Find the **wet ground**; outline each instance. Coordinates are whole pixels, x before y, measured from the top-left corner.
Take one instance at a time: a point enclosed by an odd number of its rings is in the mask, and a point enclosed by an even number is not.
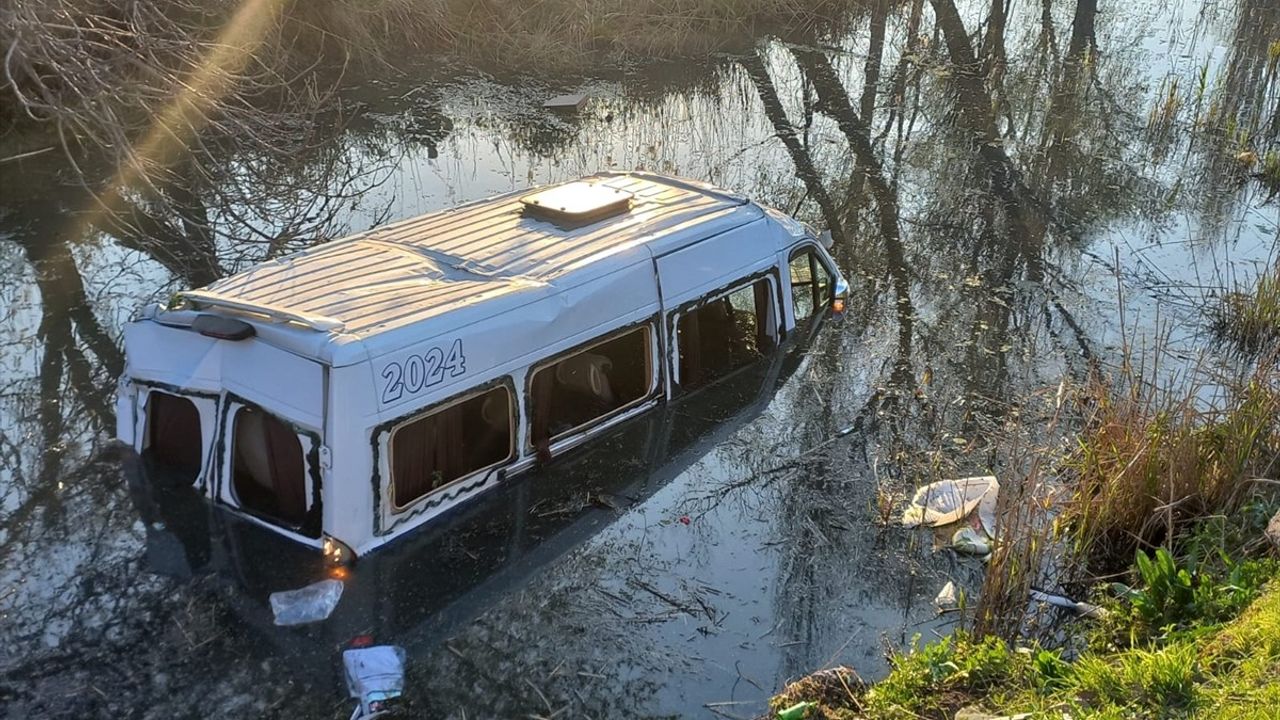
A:
[[[57,152],[0,164],[0,704],[13,717],[347,716],[337,673],[337,648],[358,631],[406,646],[410,702],[424,717],[751,717],[785,680],[834,662],[873,678],[885,671],[884,651],[949,628],[954,616],[937,617],[930,601],[948,578],[975,589],[982,564],[932,547],[931,537],[882,524],[890,501],[928,479],[993,471],[1015,484],[1022,452],[1053,441],[1054,393],[1116,363],[1127,339],[1138,362],[1160,361],[1158,377],[1174,377],[1195,366],[1233,374],[1240,359],[1217,355],[1208,329],[1215,297],[1249,283],[1276,257],[1280,210],[1244,153],[1280,150],[1279,14],[1265,2],[1012,3],[1008,10],[936,0],[869,4],[848,36],[798,45],[761,39],[757,52],[690,62],[601,67],[574,77],[490,74],[449,58],[424,58],[412,72],[344,90],[342,118],[317,124],[310,153],[269,168],[234,138],[215,138],[222,153],[192,163],[188,192],[136,193],[134,233],[108,223]],[[669,407],[547,470],[509,486],[357,569],[337,615],[324,625],[286,632],[270,627],[266,593],[300,584],[312,569],[285,548],[179,494],[134,488],[104,447],[114,428],[113,384],[122,367],[119,328],[135,307],[316,240],[507,190],[611,168],[640,168],[712,181],[833,230],[838,258],[855,289],[848,313],[764,365]],[[557,115],[540,103],[566,91],[590,96],[582,111]]]

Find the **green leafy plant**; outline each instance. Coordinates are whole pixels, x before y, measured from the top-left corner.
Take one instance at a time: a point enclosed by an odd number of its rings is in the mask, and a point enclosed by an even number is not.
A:
[[[1161,636],[1168,636],[1171,632],[1220,622],[1237,614],[1257,597],[1266,581],[1276,573],[1275,561],[1264,559],[1233,560],[1220,551],[1216,559],[1224,570],[1221,579],[1210,572],[1201,572],[1194,562],[1181,568],[1167,549],[1159,548],[1152,557],[1141,551],[1136,552],[1135,564],[1140,584],[1134,588],[1119,582],[1112,586],[1119,597],[1128,603],[1132,616],[1139,624],[1131,629],[1131,644],[1136,644],[1142,631],[1154,631]]]
[[[1123,598],[1128,600],[1135,614],[1149,627],[1160,628],[1178,624],[1192,612],[1197,598],[1197,586],[1188,570],[1177,567],[1171,554],[1161,547],[1152,558],[1140,550],[1136,553],[1135,562],[1142,588],[1130,587],[1122,583],[1113,583],[1113,589]]]
[[[1071,665],[1062,659],[1062,649],[1045,649],[1037,647],[1026,650],[1031,658],[1036,686],[1043,690],[1054,690],[1065,686],[1072,675]]]

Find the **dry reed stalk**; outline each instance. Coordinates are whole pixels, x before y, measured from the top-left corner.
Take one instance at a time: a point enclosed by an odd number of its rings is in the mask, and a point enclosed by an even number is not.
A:
[[[1274,360],[1261,361],[1247,377],[1232,385],[1209,384],[1201,367],[1179,392],[1161,390],[1134,374],[1127,378],[1128,391],[1118,393],[1109,385],[1095,383],[1085,390],[1092,407],[1069,465],[1078,485],[1064,517],[1078,555],[1090,558],[1099,572],[1129,564],[1135,550],[1167,545],[1188,523],[1206,515],[1231,511],[1248,479],[1274,471],[1280,458],[1280,373]]]

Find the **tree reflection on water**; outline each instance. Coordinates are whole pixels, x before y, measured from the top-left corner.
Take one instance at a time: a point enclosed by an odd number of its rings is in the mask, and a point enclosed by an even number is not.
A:
[[[1214,350],[1203,330],[1206,298],[1274,262],[1280,216],[1239,155],[1280,151],[1280,90],[1271,42],[1280,35],[1280,12],[1258,0],[1199,9],[1157,2],[1113,7],[1090,0],[1014,4],[869,0],[851,34],[805,45],[762,40],[754,53],[697,63],[600,70],[593,79],[509,77],[421,68],[403,77],[339,91],[342,112],[322,113],[269,143],[207,131],[197,152],[168,164],[162,180],[111,190],[111,154],[86,152],[74,169],[51,153],[1,165],[0,389],[0,700],[35,715],[263,714],[342,714],[333,677],[286,670],[296,657],[263,644],[243,618],[244,593],[217,576],[180,581],[151,574],[144,558],[147,535],[112,459],[99,452],[114,428],[114,382],[123,369],[119,329],[135,307],[300,247],[379,223],[503,190],[616,167],[641,167],[715,181],[832,230],[837,258],[854,286],[846,317],[823,329],[756,418],[720,437],[627,513],[609,517],[537,573],[498,585],[466,619],[410,649],[410,691],[417,703],[443,716],[554,713],[619,717],[688,712],[715,700],[757,702],[788,677],[839,660],[872,677],[884,669],[881,641],[900,647],[915,633],[942,628],[927,604],[948,576],[973,582],[980,569],[926,546],[919,535],[876,524],[880,499],[950,473],[1018,475],[1025,460],[1008,449],[1046,439],[1045,389],[1105,371],[1125,337],[1167,338],[1187,361]],[[539,108],[544,94],[581,86],[595,98],[576,118],[553,117]],[[692,511],[698,518],[684,530],[670,521]],[[461,525],[454,551],[477,529]]]

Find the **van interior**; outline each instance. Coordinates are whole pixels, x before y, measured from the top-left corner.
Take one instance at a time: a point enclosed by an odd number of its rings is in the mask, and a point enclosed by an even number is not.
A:
[[[199,475],[203,458],[201,425],[199,413],[192,400],[161,391],[151,391],[147,399],[144,457],[164,467],[170,476],[188,484],[195,482]]]

